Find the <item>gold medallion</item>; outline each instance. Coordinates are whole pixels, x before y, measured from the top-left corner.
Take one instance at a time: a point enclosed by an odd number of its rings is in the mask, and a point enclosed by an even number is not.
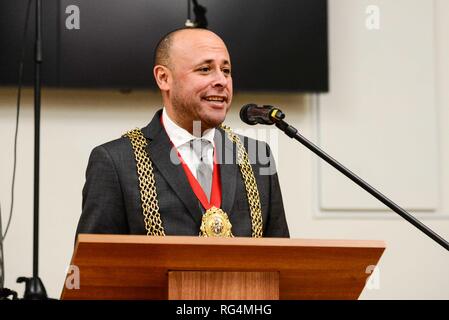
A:
[[[231,230],[232,226],[230,222],[226,213],[221,209],[213,206],[205,212],[202,218],[202,223],[200,229],[200,236],[209,237],[233,237]]]

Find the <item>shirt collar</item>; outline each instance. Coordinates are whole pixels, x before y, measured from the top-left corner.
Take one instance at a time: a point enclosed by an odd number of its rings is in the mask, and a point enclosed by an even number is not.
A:
[[[197,138],[189,132],[183,128],[179,126],[169,117],[165,107],[163,108],[162,117],[163,123],[168,136],[175,147],[177,148]],[[215,128],[211,128],[204,131],[204,132],[201,138],[210,141],[213,147],[214,145]]]

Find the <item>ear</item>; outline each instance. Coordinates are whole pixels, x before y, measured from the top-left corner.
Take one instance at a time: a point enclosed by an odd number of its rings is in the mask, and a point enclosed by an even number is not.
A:
[[[156,65],[153,70],[154,77],[157,83],[157,84],[161,91],[166,91],[170,89],[170,82],[171,74],[170,70],[166,67],[162,65]]]

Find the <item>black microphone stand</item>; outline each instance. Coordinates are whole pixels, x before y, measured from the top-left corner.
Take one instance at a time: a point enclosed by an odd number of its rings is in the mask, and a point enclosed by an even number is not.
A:
[[[193,2],[194,8],[193,8],[195,16],[195,20],[194,24],[196,28],[202,28],[207,29],[208,23],[206,16],[207,9],[203,6],[199,4],[197,0],[192,0]]]
[[[424,233],[447,250],[449,251],[449,243],[444,239],[407,212],[403,209],[367,183],[362,179],[341,164],[314,144],[301,135],[298,130],[287,123],[282,119],[286,116],[279,110],[279,112],[272,113],[270,117],[274,124],[288,136],[300,142],[306,147],[339,171],[362,188],[413,225]]]
[[[25,290],[23,298],[27,300],[37,300],[48,299],[44,285],[38,275],[39,253],[39,195],[40,143],[40,122],[41,100],[41,68],[40,68],[42,61],[42,5],[41,0],[36,0],[36,28],[35,51],[35,75],[34,92],[35,126],[35,133],[34,146],[35,150],[34,161],[34,208],[33,231],[33,277],[29,278],[23,277],[19,277],[17,280],[18,283],[25,282]]]

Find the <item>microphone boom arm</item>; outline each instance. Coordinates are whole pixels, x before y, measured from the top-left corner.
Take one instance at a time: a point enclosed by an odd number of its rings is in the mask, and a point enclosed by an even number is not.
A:
[[[444,248],[449,251],[449,243],[444,239],[414,217],[409,213],[377,190],[351,171],[307,139],[299,133],[297,129],[287,123],[282,119],[273,116],[272,119],[276,126],[288,136],[298,141],[325,161],[369,193],[403,218],[412,224]]]

